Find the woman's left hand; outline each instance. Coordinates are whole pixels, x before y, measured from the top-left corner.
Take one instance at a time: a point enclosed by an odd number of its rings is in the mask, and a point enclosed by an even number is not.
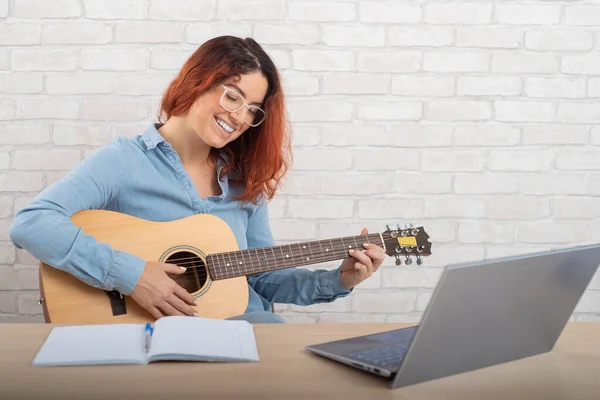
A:
[[[350,258],[345,259],[342,263],[341,268],[341,281],[345,288],[349,290],[374,274],[382,263],[385,257],[385,251],[378,245],[371,243],[363,243],[364,250],[354,249],[349,250]],[[367,235],[369,231],[365,228],[361,231],[361,235]]]

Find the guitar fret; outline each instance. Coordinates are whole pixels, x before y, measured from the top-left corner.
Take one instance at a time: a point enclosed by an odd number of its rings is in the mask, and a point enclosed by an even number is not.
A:
[[[290,254],[286,254],[286,258],[289,259],[290,255],[291,254],[292,259],[290,260],[292,263],[291,265],[293,266],[295,263],[293,257],[293,252],[291,246],[292,245],[288,245],[289,252]]]
[[[322,261],[326,261],[325,253],[323,251],[322,244],[321,246],[321,241],[319,241],[321,240],[317,241],[320,247],[321,254],[322,258]]]
[[[280,252],[281,250],[282,258],[282,262],[284,263],[286,262],[286,258],[283,251],[283,246],[279,246]],[[287,267],[287,264],[284,264],[284,267]]]
[[[311,259],[312,257],[313,262],[317,261],[317,259],[316,261],[311,247],[312,247],[311,243],[313,242],[308,242],[307,245],[309,250],[311,254]]]

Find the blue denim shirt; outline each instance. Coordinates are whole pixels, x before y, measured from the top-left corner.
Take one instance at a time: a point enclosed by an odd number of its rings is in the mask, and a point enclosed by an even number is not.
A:
[[[157,222],[171,221],[199,213],[210,213],[224,220],[233,231],[240,250],[274,245],[268,218],[267,203],[241,205],[234,197],[242,189],[237,185],[229,185],[227,175],[220,181],[221,195],[204,198],[200,197],[175,150],[164,140],[153,123],[144,134],[130,139],[119,137],[90,155],[65,177],[42,191],[36,199],[17,213],[10,230],[10,238],[16,246],[24,249],[41,261],[72,274],[89,285],[106,290],[116,289],[129,295],[137,283],[146,261],[132,254],[112,249],[108,244],[100,243],[93,237],[85,234],[71,222],[70,217],[78,211],[90,209],[110,210]],[[246,312],[271,310],[271,303],[289,303],[304,305],[332,301],[351,292],[341,284],[340,269],[313,271],[301,268],[288,268],[249,276],[249,304]],[[223,165],[219,164],[217,174]]]

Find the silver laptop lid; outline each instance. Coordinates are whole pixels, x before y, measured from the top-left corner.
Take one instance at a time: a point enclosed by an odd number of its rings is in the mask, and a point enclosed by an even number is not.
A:
[[[497,364],[550,351],[559,336],[600,263],[600,244],[526,255],[448,266],[441,277],[402,365],[392,382],[392,387],[399,387]]]

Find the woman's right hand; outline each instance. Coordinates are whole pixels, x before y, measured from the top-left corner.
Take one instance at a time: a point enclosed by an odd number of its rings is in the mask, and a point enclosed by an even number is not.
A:
[[[182,287],[167,275],[170,274],[180,274],[184,273],[186,269],[173,264],[158,262],[146,262],[143,272],[130,296],[136,302],[150,313],[157,319],[170,315],[181,315],[198,316],[195,309],[190,306],[196,304],[195,298]]]

